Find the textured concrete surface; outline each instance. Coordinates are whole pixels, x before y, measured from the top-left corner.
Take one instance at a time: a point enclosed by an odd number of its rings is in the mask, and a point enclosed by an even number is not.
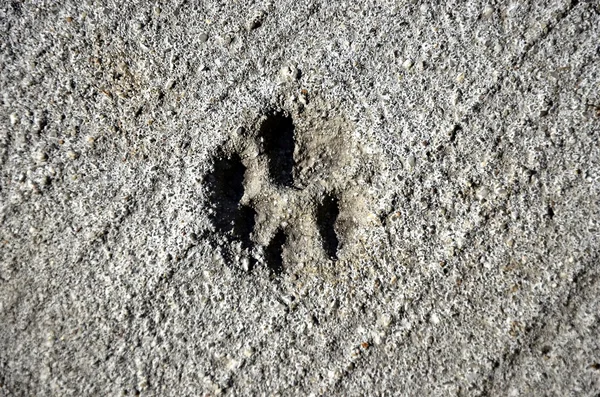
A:
[[[596,1],[372,1],[350,2],[301,1],[147,2],[6,0],[0,6],[0,395],[387,395],[594,396],[600,394],[600,199],[600,4]]]

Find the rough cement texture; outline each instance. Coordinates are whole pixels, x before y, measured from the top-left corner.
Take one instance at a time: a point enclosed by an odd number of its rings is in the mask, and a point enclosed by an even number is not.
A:
[[[326,395],[594,396],[600,394],[600,142],[600,4],[594,0],[434,1],[164,1],[150,2],[5,0],[0,9],[0,395],[137,395],[160,396],[236,395]]]

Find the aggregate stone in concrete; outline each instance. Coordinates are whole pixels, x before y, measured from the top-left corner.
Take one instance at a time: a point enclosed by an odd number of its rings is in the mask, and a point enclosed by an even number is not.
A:
[[[0,395],[146,395],[150,396],[245,395],[572,395],[597,396],[600,392],[600,144],[600,7],[596,1],[513,1],[214,2],[10,1],[0,7]]]

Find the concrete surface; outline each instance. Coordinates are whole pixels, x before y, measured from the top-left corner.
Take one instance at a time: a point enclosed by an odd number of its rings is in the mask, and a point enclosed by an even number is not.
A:
[[[600,391],[600,231],[600,4],[596,1],[370,1],[352,2],[298,1],[150,2],[6,0],[0,10],[0,395],[137,395],[160,396],[235,395],[333,395],[596,396]]]

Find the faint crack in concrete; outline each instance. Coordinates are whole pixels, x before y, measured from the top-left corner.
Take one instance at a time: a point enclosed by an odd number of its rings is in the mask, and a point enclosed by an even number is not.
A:
[[[522,53],[514,57],[509,63],[513,65],[512,70],[518,70],[528,59],[530,54],[536,46],[545,40],[563,20],[568,17],[579,3],[579,0],[572,0],[571,4],[559,13],[556,22],[548,24],[547,28],[531,41],[527,43]],[[489,101],[494,96],[501,91],[502,84],[509,74],[511,72],[505,69],[500,75],[495,83],[479,96],[479,98],[464,115],[461,119],[460,123],[468,122],[470,118],[481,110],[482,105]]]
[[[514,378],[515,373],[511,371],[522,361],[525,354],[532,352],[534,348],[540,341],[545,331],[552,319],[562,319],[561,323],[569,322],[573,315],[574,310],[581,301],[587,299],[579,299],[590,293],[594,286],[600,283],[600,275],[592,264],[598,262],[599,258],[596,256],[594,260],[590,261],[590,265],[582,268],[573,278],[572,284],[568,291],[564,305],[546,305],[540,310],[541,314],[531,321],[534,324],[524,337],[527,340],[518,348],[503,354],[503,363],[498,363],[497,367],[493,369],[491,373],[484,377],[488,380],[484,384],[484,391],[481,396],[494,395],[502,392],[493,390],[497,387],[497,379],[503,379],[507,382]],[[594,300],[591,296],[589,300]]]

